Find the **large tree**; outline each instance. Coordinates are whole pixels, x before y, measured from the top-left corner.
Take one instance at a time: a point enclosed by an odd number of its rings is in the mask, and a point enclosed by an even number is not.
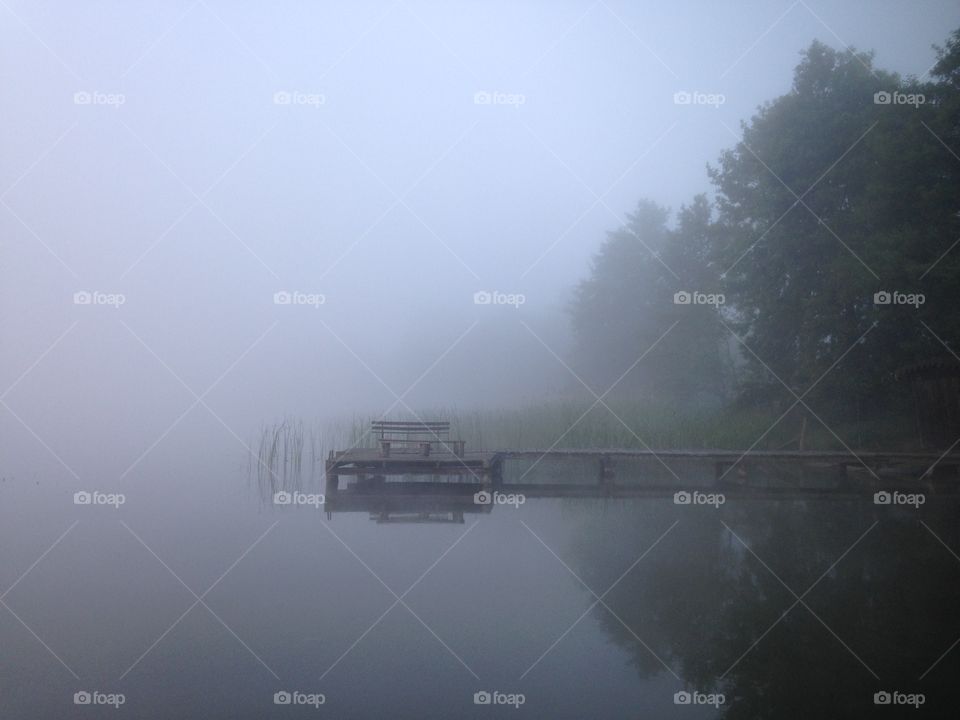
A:
[[[816,41],[805,51],[789,93],[763,106],[743,129],[743,141],[722,155],[719,166],[709,170],[718,192],[720,243],[715,256],[737,312],[737,327],[751,349],[747,357],[756,373],[782,392],[763,364],[801,392],[828,372],[812,397],[835,400],[834,409],[849,410],[855,402],[884,392],[895,368],[944,350],[924,327],[924,321],[942,337],[958,337],[960,312],[951,293],[960,269],[960,252],[943,254],[959,236],[960,162],[945,145],[957,138],[955,110],[957,41],[956,33],[934,71],[939,82],[922,83],[875,69],[871,54],[834,50]],[[922,306],[874,304],[874,292],[924,293],[927,301]],[[849,355],[831,370],[831,366],[849,351]]]
[[[705,198],[699,196],[679,213],[675,230],[668,229],[668,211],[644,200],[622,228],[610,233],[594,259],[589,276],[578,286],[572,310],[579,371],[605,389],[676,322],[676,326],[618,387],[621,393],[699,404],[708,396],[722,397],[725,383],[724,340],[731,340],[730,328],[742,339],[741,398],[794,401],[784,384],[801,394],[816,386],[805,400],[827,416],[861,419],[894,409],[905,396],[894,379],[896,369],[930,358],[951,356],[944,343],[960,342],[960,305],[955,300],[960,259],[960,35],[957,30],[943,48],[927,82],[876,69],[871,54],[836,50],[816,41],[803,53],[790,92],[762,106],[742,128],[742,139],[708,170],[716,191],[716,216]],[[679,290],[725,293],[725,307],[675,305],[672,295]],[[925,296],[923,304],[876,304],[875,293]]]

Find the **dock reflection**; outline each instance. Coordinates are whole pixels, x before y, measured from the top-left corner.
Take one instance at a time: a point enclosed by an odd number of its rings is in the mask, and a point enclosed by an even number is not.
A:
[[[920,486],[914,477],[890,478],[880,485],[874,483],[859,485],[844,483],[826,486],[818,482],[785,484],[725,484],[721,486],[697,484],[579,484],[566,482],[512,483],[469,482],[389,480],[386,476],[365,476],[342,485],[327,483],[324,508],[330,520],[337,513],[368,513],[371,520],[379,523],[463,523],[465,516],[487,514],[502,506],[513,506],[538,498],[603,499],[666,499],[678,504],[723,504],[732,500],[791,500],[860,501],[873,504],[877,493],[915,493],[922,491],[942,499],[959,499],[954,485]]]

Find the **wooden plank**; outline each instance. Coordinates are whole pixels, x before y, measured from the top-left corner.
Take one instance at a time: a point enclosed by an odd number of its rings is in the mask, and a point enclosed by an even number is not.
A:
[[[449,430],[450,426],[450,422],[390,422],[372,421],[371,428],[378,430],[382,429],[389,430],[414,430],[421,429],[425,431],[432,430]]]
[[[960,454],[941,455],[934,452],[911,452],[843,451],[751,451],[747,452],[732,450],[656,450],[588,448],[539,450],[535,449],[508,449],[496,451],[504,457],[510,459],[549,457],[581,457],[594,458],[604,455],[644,458],[650,457],[669,458],[683,458],[713,460],[736,460],[741,458],[817,460],[832,461],[846,461],[859,464],[858,458],[867,461],[889,462],[906,461],[927,461],[952,464],[960,463]]]
[[[616,484],[614,468],[623,458],[700,461],[716,483],[720,477],[724,477],[723,490],[728,493],[732,484],[744,484],[754,469],[766,463],[784,463],[783,467],[833,467],[838,485],[850,487],[854,479],[845,477],[848,468],[858,469],[862,462],[875,469],[885,468],[910,472],[909,465],[925,468],[935,466],[937,477],[941,476],[949,483],[959,476],[960,454],[940,456],[935,453],[891,453],[866,451],[856,455],[835,451],[763,451],[744,453],[733,451],[695,451],[671,450],[659,452],[629,449],[510,450],[464,452],[459,440],[445,443],[418,441],[408,448],[401,445],[388,455],[375,448],[355,448],[331,453],[326,464],[327,477],[335,488],[340,477],[368,474],[391,475],[446,475],[463,477],[476,476],[477,481],[501,486],[504,460],[542,458],[588,458],[599,464],[596,476],[583,478],[585,484],[591,484],[600,491],[615,494],[637,492]],[[583,494],[578,489],[566,489],[560,496]],[[550,492],[551,488],[531,489],[531,493]],[[739,470],[727,472],[736,464]],[[422,485],[422,481],[418,480],[411,485]],[[424,446],[431,448],[424,454]]]

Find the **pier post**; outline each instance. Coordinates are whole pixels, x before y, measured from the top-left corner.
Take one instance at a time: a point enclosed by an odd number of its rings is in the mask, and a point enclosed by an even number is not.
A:
[[[599,461],[599,472],[598,485],[605,487],[611,485],[615,475],[614,460],[612,457],[605,455],[601,455]]]
[[[325,468],[325,496],[329,497],[336,494],[339,489],[339,476],[336,472],[336,460],[334,451],[331,449]]]
[[[503,457],[498,454],[491,459],[487,469],[488,471],[492,487],[500,487],[503,483]]]
[[[837,464],[835,469],[838,486],[844,489],[849,489],[852,487],[848,473],[848,466],[844,461]]]

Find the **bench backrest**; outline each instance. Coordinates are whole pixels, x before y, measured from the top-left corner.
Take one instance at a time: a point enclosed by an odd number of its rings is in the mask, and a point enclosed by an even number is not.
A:
[[[370,426],[378,439],[400,439],[413,440],[421,438],[425,440],[441,438],[446,440],[449,436],[450,423],[446,421],[432,421],[428,422],[410,421],[373,421]]]

